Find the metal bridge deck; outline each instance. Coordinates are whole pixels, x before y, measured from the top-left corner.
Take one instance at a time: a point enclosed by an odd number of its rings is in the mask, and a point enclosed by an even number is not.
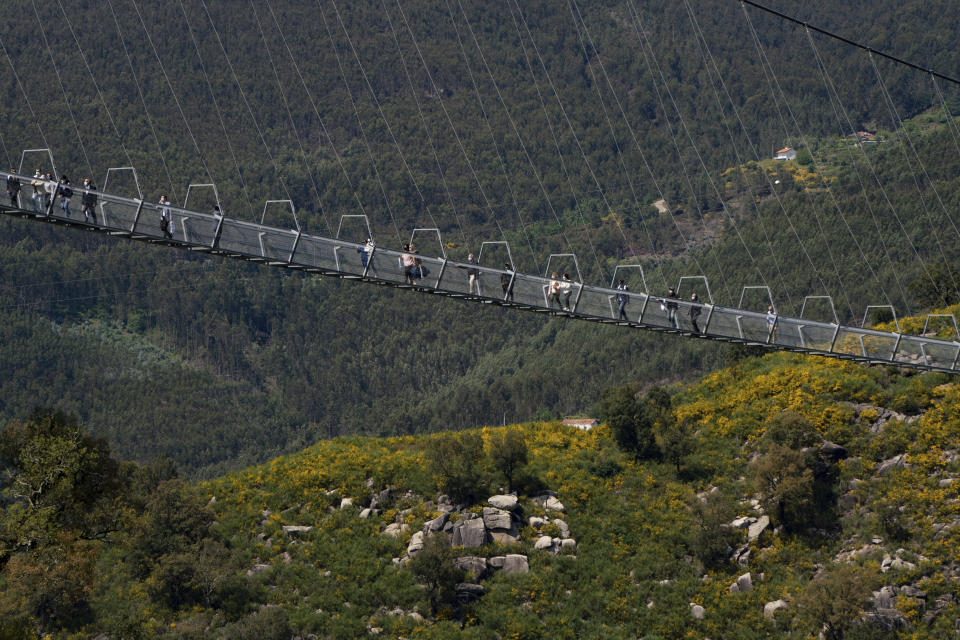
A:
[[[409,281],[400,260],[404,252],[378,247],[366,253],[362,244],[203,213],[98,192],[97,223],[84,222],[77,206],[71,217],[65,217],[55,202],[41,211],[0,205],[0,214],[99,232],[110,236],[180,248],[328,276],[414,290],[420,292],[594,322],[679,334],[696,338],[746,344],[864,362],[957,373],[960,342],[925,336],[916,336],[779,315],[772,318],[763,313],[700,302],[673,300],[675,310],[663,298],[646,293],[627,292],[626,320],[618,319],[617,290],[573,282],[568,308],[561,308],[547,297],[550,278],[417,255],[426,271],[414,284]],[[160,226],[161,209],[167,209],[174,222],[173,237],[167,237]],[[479,271],[479,294],[469,291],[468,268]],[[692,306],[701,308],[695,332],[690,312]],[[75,203],[79,203],[84,189],[74,187]],[[17,176],[28,190],[30,177]],[[30,204],[27,193],[22,193],[22,203]]]

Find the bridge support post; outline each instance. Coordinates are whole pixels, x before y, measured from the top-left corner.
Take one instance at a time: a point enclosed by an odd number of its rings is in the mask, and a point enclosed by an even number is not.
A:
[[[893,348],[890,358],[890,362],[895,362],[897,353],[902,339],[903,333],[898,333],[896,342]]]
[[[448,261],[446,257],[444,257],[440,270],[437,277],[437,283],[434,288],[439,289],[440,284],[442,281],[443,276],[447,266]]]
[[[713,313],[714,313],[715,305],[711,305],[705,323],[702,334],[706,335],[708,332]]]
[[[574,304],[570,311],[575,314],[582,294],[583,289],[583,285],[581,282],[580,284],[577,295],[575,299]]]
[[[642,305],[640,314],[637,321],[638,324],[643,324],[643,318],[651,296],[647,291],[643,305]]]
[[[292,263],[296,251],[302,234],[302,230],[298,230],[298,232],[289,255],[288,262]],[[218,235],[219,233],[220,225],[218,222]],[[373,254],[371,252],[371,260]],[[220,222],[222,224],[222,217]]]
[[[136,227],[138,223],[144,204],[144,200],[140,199],[138,205],[137,210],[135,214],[134,219],[131,226],[130,231],[131,234],[135,233]]]
[[[506,290],[503,296],[503,300],[506,301],[511,297],[513,290],[514,283],[516,275],[516,270],[512,270],[510,280]],[[514,265],[511,263],[511,267]]]
[[[215,231],[213,239],[211,243],[211,249],[216,249],[221,235],[223,222],[223,216],[220,216]]]
[[[367,258],[367,260],[362,273],[362,278],[366,278],[371,265],[372,263],[377,249],[375,245]],[[297,238],[299,240],[299,234]]]
[[[835,344],[839,334],[840,329],[840,325],[837,323],[832,339],[829,351],[832,353],[834,350]]]

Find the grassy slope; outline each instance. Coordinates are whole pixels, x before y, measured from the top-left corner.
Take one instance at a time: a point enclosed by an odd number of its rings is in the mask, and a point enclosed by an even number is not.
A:
[[[876,575],[882,556],[902,547],[901,557],[917,562],[914,570],[886,573],[883,584],[916,584],[927,592],[927,602],[944,593],[960,594],[960,588],[942,567],[958,562],[958,529],[936,537],[931,526],[960,516],[955,489],[940,487],[937,480],[957,473],[957,463],[946,463],[942,451],[955,448],[960,432],[960,386],[943,375],[902,376],[892,371],[777,353],[720,371],[680,391],[675,400],[677,416],[694,420],[698,427],[696,452],[687,459],[683,475],[660,463],[634,463],[616,452],[605,427],[586,433],[549,422],[520,426],[531,448],[531,472],[556,491],[567,508],[566,519],[579,545],[577,560],[533,551],[534,531],[525,526],[520,551],[531,556],[531,572],[523,576],[495,576],[484,582],[488,593],[469,611],[462,637],[574,638],[693,637],[760,638],[775,631],[760,615],[764,602],[797,595],[810,581],[819,562],[830,567],[837,552],[859,548],[880,536],[881,546],[856,560]],[[451,621],[432,623],[384,615],[382,607],[426,610],[423,596],[405,573],[392,566],[391,559],[403,553],[406,540],[394,541],[379,534],[384,525],[399,516],[415,528],[436,513],[419,498],[408,498],[378,517],[361,521],[355,508],[327,510],[343,496],[366,496],[365,478],[430,497],[436,490],[423,456],[434,436],[381,439],[337,439],[203,485],[216,501],[221,525],[254,556],[273,565],[257,579],[277,586],[272,599],[288,611],[297,628],[335,637],[355,637],[369,624],[383,628],[385,637],[449,637],[459,626]],[[715,485],[746,499],[752,492],[741,479],[766,421],[788,408],[809,417],[822,437],[845,445],[852,456],[840,465],[843,491],[853,477],[865,480],[852,492],[860,506],[843,514],[839,533],[819,540],[773,534],[754,549],[750,566],[756,586],[750,593],[730,594],[727,587],[744,569],[734,566],[706,572],[690,555],[689,534],[693,525],[687,504],[696,492]],[[920,622],[920,601],[900,597],[899,607],[914,625],[898,637],[939,638],[958,612],[953,605],[929,627]],[[925,410],[918,419],[890,422],[879,435],[870,435],[871,411],[855,412],[850,402],[864,402],[906,410]],[[909,538],[892,542],[874,514],[881,503],[894,503],[904,515]],[[778,620],[778,636],[809,637],[810,624],[793,609]],[[911,466],[876,478],[872,473],[875,462],[903,452]],[[316,527],[304,544],[290,544],[279,531],[282,524],[312,524]],[[600,462],[613,460],[623,469],[608,479],[593,474]],[[701,623],[689,618],[689,602],[701,603],[708,613]],[[542,513],[525,498],[526,516]],[[261,532],[274,542],[270,549],[255,537]],[[504,550],[490,547],[480,553],[494,556]],[[279,556],[286,550],[293,560],[286,566]],[[263,508],[273,511],[265,523],[260,523]]]

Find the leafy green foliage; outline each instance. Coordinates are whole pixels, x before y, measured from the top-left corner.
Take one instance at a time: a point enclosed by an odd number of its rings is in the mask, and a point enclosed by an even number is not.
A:
[[[483,440],[477,434],[464,432],[459,434],[441,434],[429,442],[427,454],[433,471],[439,479],[440,489],[447,494],[454,502],[462,504],[472,504],[481,493],[488,482],[482,466],[484,455]]]
[[[857,626],[860,615],[866,608],[877,579],[876,574],[861,567],[847,565],[833,568],[818,575],[810,582],[798,598],[797,606],[812,629],[816,629],[821,625],[825,626],[824,635],[830,640],[842,640],[851,629]]]
[[[654,421],[662,418],[662,399],[658,393],[650,392],[644,400],[637,398],[634,388],[629,385],[605,390],[595,410],[600,419],[610,427],[617,443],[623,450],[633,454],[636,459],[649,458],[657,454],[656,443],[654,435]]]
[[[505,478],[507,491],[511,490],[516,476],[528,462],[528,450],[522,434],[513,428],[491,437],[488,447],[490,460],[493,467]]]
[[[440,534],[427,536],[424,541],[424,547],[414,555],[410,562],[410,570],[415,580],[426,586],[430,604],[431,615],[436,616],[441,607],[451,607],[455,602],[455,588],[457,583],[463,581],[465,575],[464,571],[456,568],[454,564],[455,554],[446,535]]]

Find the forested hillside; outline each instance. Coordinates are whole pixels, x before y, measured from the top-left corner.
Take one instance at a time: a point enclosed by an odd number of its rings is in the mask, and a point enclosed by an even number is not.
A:
[[[390,438],[334,438],[287,456],[196,485],[177,479],[168,460],[144,467],[116,462],[107,445],[61,414],[7,422],[0,438],[4,509],[0,514],[0,632],[5,638],[56,637],[287,639],[296,637],[477,638],[770,638],[853,640],[938,639],[951,636],[958,616],[958,452],[960,392],[949,374],[917,375],[788,353],[747,359],[686,385],[640,392],[636,384],[609,390],[595,408],[606,423],[588,432],[550,422]]]
[[[797,313],[804,294],[833,294],[842,319],[859,321],[864,305],[894,303],[901,313],[952,300],[956,292],[956,158],[951,87],[933,85],[927,77],[869,58],[787,25],[733,3],[542,2],[465,5],[449,2],[297,4],[279,0],[237,6],[202,2],[15,2],[0,30],[7,72],[0,79],[2,162],[18,167],[21,149],[51,147],[60,173],[102,181],[107,167],[135,165],[147,200],[165,193],[182,205],[188,183],[216,182],[227,215],[259,220],[267,198],[292,198],[306,230],[334,234],[343,214],[366,213],[379,243],[399,247],[416,227],[439,227],[452,255],[461,258],[487,240],[509,240],[519,269],[541,271],[550,252],[576,252],[586,279],[606,283],[618,262],[641,261],[652,289],[663,290],[683,275],[707,275],[718,303],[736,304],[744,285],[769,285],[782,312]],[[3,219],[0,235],[0,416],[13,419],[40,405],[74,411],[123,458],[146,461],[165,453],[187,472],[207,475],[336,435],[410,433],[550,417],[589,409],[601,389],[622,380],[670,381],[723,364],[726,350],[683,340],[588,326],[223,262]],[[839,8],[826,3],[777,6],[883,49],[945,69],[956,68],[954,15],[918,3],[858,2]],[[805,152],[794,163],[756,164],[786,144]],[[877,133],[879,144],[856,147],[844,136],[861,128]],[[45,164],[45,154],[27,154],[25,171]],[[115,173],[108,188],[130,191]],[[212,205],[193,191],[190,206]]]

